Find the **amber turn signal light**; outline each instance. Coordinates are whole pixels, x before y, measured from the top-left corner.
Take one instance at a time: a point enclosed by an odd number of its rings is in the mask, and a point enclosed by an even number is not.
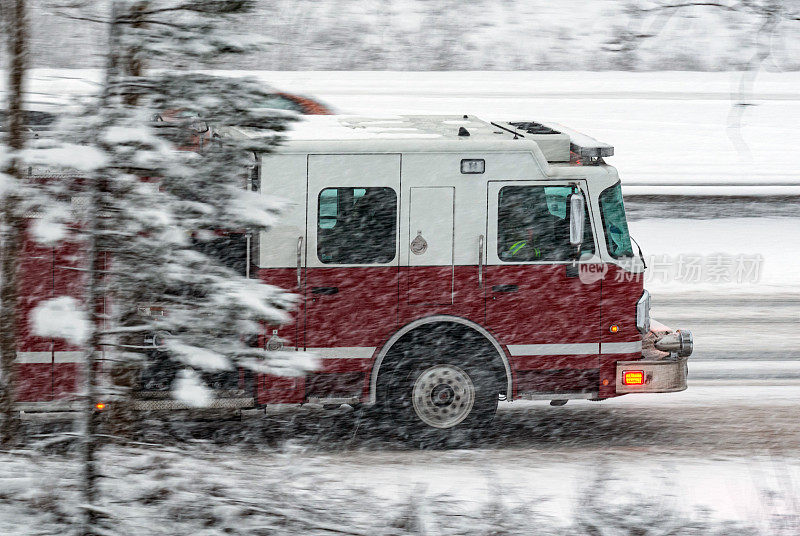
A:
[[[98,402],[94,406],[97,411],[102,411],[106,408],[106,404],[102,402]]]

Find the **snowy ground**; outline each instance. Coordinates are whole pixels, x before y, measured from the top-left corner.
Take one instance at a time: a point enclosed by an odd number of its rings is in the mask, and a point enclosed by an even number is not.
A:
[[[149,422],[139,444],[107,446],[102,456],[102,504],[117,534],[321,534],[497,534],[509,526],[508,534],[639,534],[630,527],[648,528],[658,535],[680,526],[679,534],[734,534],[732,525],[748,529],[736,534],[795,535],[800,527],[800,432],[796,405],[800,387],[700,386],[679,394],[630,396],[601,403],[573,402],[558,409],[536,402],[503,403],[493,426],[483,438],[463,448],[423,451],[374,430],[374,422],[344,408],[332,411],[309,407],[247,417],[243,422],[175,422],[170,425]],[[47,436],[32,439],[35,449],[0,454],[0,534],[53,534],[74,522],[79,502],[76,492],[78,473],[74,443]]]
[[[800,359],[800,242],[800,218],[744,217],[740,214],[710,219],[693,219],[657,218],[632,221],[629,229],[641,245],[649,264],[644,286],[653,294],[652,316],[671,327],[691,329],[696,341],[695,359],[728,359],[747,360],[778,359]],[[744,260],[754,271],[750,277],[736,277],[736,264]],[[687,274],[686,267],[689,262],[696,262],[699,266],[695,274]]]
[[[237,534],[257,535],[322,534],[594,534],[623,535],[646,534],[741,534],[791,536],[799,529],[796,499],[800,462],[767,454],[744,459],[718,458],[712,461],[680,456],[644,456],[637,452],[618,457],[601,452],[541,453],[493,469],[479,450],[452,452],[446,458],[422,459],[415,463],[376,464],[371,460],[356,459],[345,462],[325,456],[310,459],[299,452],[277,453],[273,456],[238,450],[220,452],[203,446],[180,449],[110,447],[101,458],[108,478],[102,484],[102,502],[110,534],[140,535]],[[78,468],[71,456],[22,453],[3,456],[0,461],[7,476],[0,477],[4,489],[0,503],[0,531],[7,536],[70,533],[78,516],[76,481]]]

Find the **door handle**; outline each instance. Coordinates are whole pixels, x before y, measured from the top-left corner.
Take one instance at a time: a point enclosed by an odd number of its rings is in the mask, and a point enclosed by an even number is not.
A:
[[[491,287],[493,292],[503,293],[516,292],[518,289],[518,285],[514,284],[503,284],[499,285],[495,285]]]
[[[565,266],[565,274],[567,278],[570,278],[579,277],[579,268],[577,264],[570,264]]]
[[[333,295],[338,293],[339,291],[338,287],[312,287],[311,291],[313,295],[314,294],[325,295]]]
[[[478,277],[479,287],[483,289],[483,282],[484,246],[484,235],[479,235],[478,245],[479,249],[478,254]]]
[[[297,278],[297,282],[298,290],[302,288],[301,276],[302,272],[302,254],[303,236],[298,237],[296,252]]]

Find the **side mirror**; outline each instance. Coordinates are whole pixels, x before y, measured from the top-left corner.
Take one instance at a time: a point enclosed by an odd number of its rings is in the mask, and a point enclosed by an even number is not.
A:
[[[580,247],[583,239],[584,219],[585,204],[583,196],[577,193],[574,193],[569,196],[570,212],[570,222],[569,226],[570,230],[570,244],[576,247]]]

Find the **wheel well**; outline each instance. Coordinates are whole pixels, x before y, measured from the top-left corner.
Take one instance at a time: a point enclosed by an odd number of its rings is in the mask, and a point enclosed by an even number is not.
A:
[[[482,333],[469,325],[448,320],[442,320],[425,323],[408,331],[398,338],[389,348],[382,360],[377,363],[377,379],[374,385],[376,400],[380,400],[385,394],[392,372],[398,372],[412,362],[412,350],[421,346],[442,350],[453,343],[469,350],[469,354],[478,360],[485,361],[500,386],[500,392],[507,394],[509,380],[507,366],[498,351],[499,346]]]

